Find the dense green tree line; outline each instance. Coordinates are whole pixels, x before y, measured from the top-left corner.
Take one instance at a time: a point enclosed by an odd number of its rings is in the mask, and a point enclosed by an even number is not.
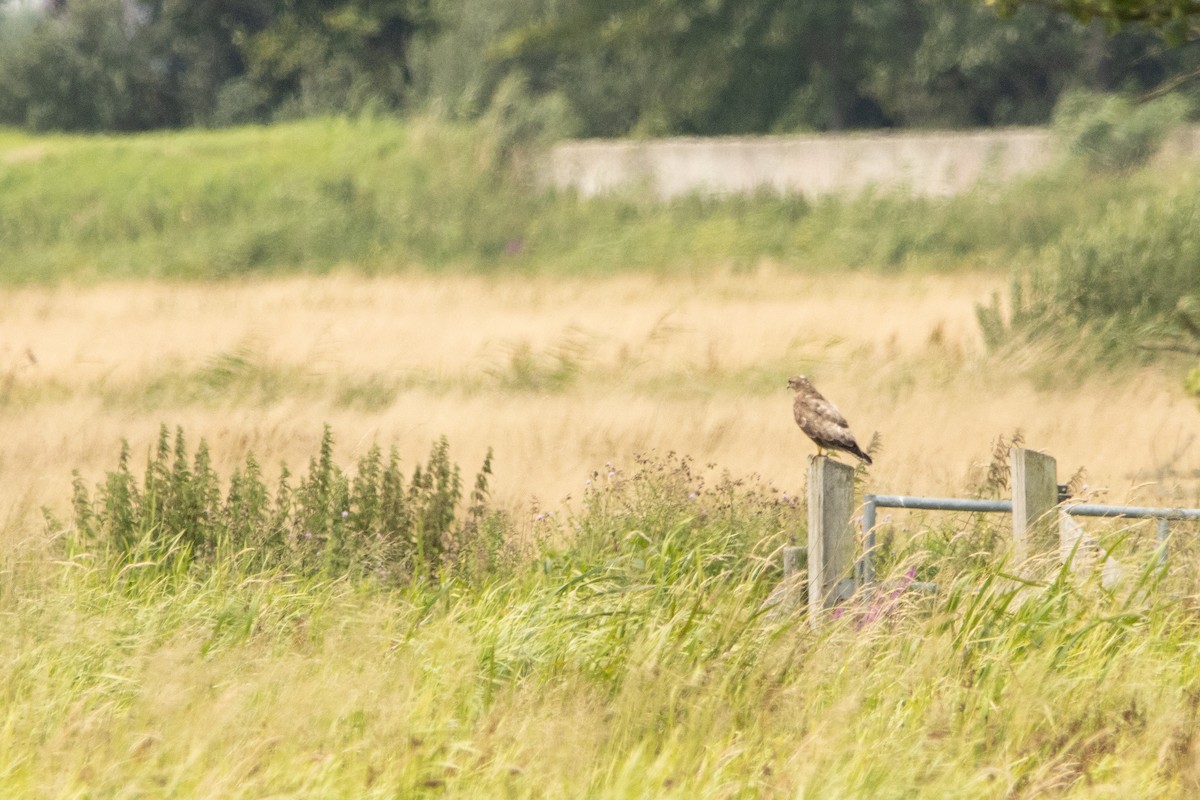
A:
[[[1187,9],[1137,17],[1138,0],[1062,0],[1052,9],[1016,0],[988,4],[961,0],[854,0],[845,4],[806,0],[253,0],[59,0],[40,10],[10,4],[0,19],[0,122],[36,129],[115,130],[253,122],[323,113],[393,112],[433,107],[457,119],[499,113],[517,130],[594,136],[746,133],[893,126],[965,126],[1046,122],[1061,92],[1071,87],[1148,93],[1165,86],[1191,87],[1187,78],[1200,67],[1195,48],[1166,46],[1187,37]],[[1116,24],[1129,20],[1152,23],[1118,30]]]
[[[0,18],[0,121],[37,129],[130,130],[203,124],[224,124],[336,111],[356,112],[368,106],[398,110],[408,95],[410,46],[416,34],[432,26],[427,0],[59,0],[43,9],[13,11]]]

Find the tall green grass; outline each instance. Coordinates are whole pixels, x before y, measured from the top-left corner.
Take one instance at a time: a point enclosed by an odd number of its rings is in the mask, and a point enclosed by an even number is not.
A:
[[[1113,590],[1061,570],[1042,581],[1015,580],[985,536],[973,549],[948,543],[980,532],[949,526],[919,529],[885,576],[884,604],[866,598],[814,633],[805,619],[770,606],[781,545],[803,535],[803,507],[754,480],[718,475],[673,456],[599,469],[579,504],[530,519],[531,557],[514,568],[391,586],[346,575],[300,575],[229,552],[203,569],[171,570],[137,561],[113,572],[98,552],[76,552],[66,560],[10,562],[0,600],[0,693],[0,789],[6,796],[369,797],[421,796],[598,797],[1190,797],[1199,789],[1200,647],[1191,552],[1166,575],[1128,548],[1113,547],[1129,563],[1128,579]],[[896,594],[893,581],[918,564],[939,583],[934,596]]]
[[[680,272],[751,268],[765,260],[793,269],[1010,267],[1035,261],[1082,229],[1105,227],[1107,208],[1144,203],[1169,185],[1194,194],[1196,175],[1096,174],[1075,166],[1005,187],[988,186],[952,199],[915,199],[886,194],[815,201],[769,195],[721,198],[688,197],[662,202],[632,193],[590,200],[537,188],[533,180],[502,163],[503,141],[485,127],[467,128],[425,120],[405,122],[367,118],[319,120],[267,127],[110,137],[0,135],[0,282],[141,277],[207,278],[344,268],[373,272],[411,269],[602,274],[620,271]]]
[[[73,498],[74,517],[69,552],[93,552],[120,572],[133,565],[169,573],[209,567],[229,558],[262,568],[281,568],[307,575],[345,575],[393,584],[437,575],[444,571],[487,568],[496,564],[507,550],[500,531],[502,519],[488,508],[488,477],[491,473],[491,451],[475,478],[468,507],[461,511],[462,485],[460,468],[450,461],[445,437],[433,445],[428,461],[405,478],[395,449],[385,458],[378,445],[371,446],[350,475],[333,462],[333,435],[328,425],[306,472],[294,480],[286,464],[274,489],[267,487],[260,464],[252,451],[226,481],[214,470],[205,440],[190,454],[182,428],[172,437],[164,425],[141,478],[135,475],[128,446],[123,443],[116,467],[91,491],[76,471]]]

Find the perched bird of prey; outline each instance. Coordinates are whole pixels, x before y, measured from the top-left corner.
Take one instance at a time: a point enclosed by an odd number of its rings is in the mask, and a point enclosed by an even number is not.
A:
[[[851,453],[868,464],[872,463],[870,456],[861,449],[852,433],[846,420],[836,407],[820,394],[806,376],[800,375],[789,378],[788,388],[794,390],[794,416],[799,428],[818,445],[818,457],[823,449],[841,450]]]

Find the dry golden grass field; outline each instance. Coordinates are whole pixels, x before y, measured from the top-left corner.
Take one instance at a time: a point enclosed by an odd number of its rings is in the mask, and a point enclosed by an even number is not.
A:
[[[936,528],[907,555],[939,581],[936,598],[914,598],[885,623],[863,631],[842,623],[817,636],[803,619],[761,615],[779,540],[799,517],[783,503],[741,507],[703,519],[669,495],[646,495],[626,520],[613,505],[645,483],[580,497],[593,470],[632,465],[637,452],[675,450],[738,477],[756,472],[783,491],[801,492],[810,444],[793,425],[785,378],[803,370],[840,406],[864,442],[877,431],[883,443],[866,486],[880,490],[963,494],[979,481],[997,437],[1022,429],[1028,444],[1056,454],[1063,479],[1081,465],[1110,498],[1195,504],[1200,463],[1200,413],[1171,366],[1067,377],[1056,354],[986,354],[973,313],[1004,281],[984,275],[799,277],[764,271],[685,280],[317,276],[204,284],[157,282],[8,290],[0,298],[0,634],[8,644],[0,661],[0,795],[6,797],[962,797],[1192,797],[1200,782],[1195,700],[1200,671],[1191,603],[1136,577],[1140,557],[1126,545],[1134,578],[1114,595],[1082,583],[1066,602],[1058,581],[1023,595],[955,543],[986,548],[990,529]],[[517,515],[504,535],[533,533],[532,509],[579,503],[584,545],[500,572],[386,588],[361,579],[255,571],[233,558],[184,574],[140,560],[111,571],[91,553],[50,546],[41,507],[70,520],[71,469],[100,482],[127,437],[138,476],[164,422],[207,440],[223,477],[253,449],[269,474],[281,459],[302,473],[328,422],[337,436],[336,461],[348,468],[375,442],[397,445],[409,472],[443,433],[468,482],[490,446],[495,449],[494,499]],[[1195,585],[1187,545],[1173,554],[1170,586],[1192,597]]]
[[[93,483],[114,465],[121,438],[129,439],[139,469],[162,423],[208,440],[222,474],[252,449],[263,463],[301,466],[315,450],[324,422],[334,426],[340,461],[348,465],[374,441],[398,446],[408,465],[421,458],[439,435],[449,436],[452,457],[471,475],[490,445],[496,450],[494,496],[509,509],[528,509],[533,495],[547,507],[582,489],[590,472],[608,463],[625,464],[638,452],[675,450],[738,475],[756,473],[784,491],[802,490],[805,459],[814,449],[793,425],[785,382],[790,373],[805,372],[839,405],[864,445],[877,431],[883,444],[867,486],[881,492],[961,493],[977,480],[997,436],[1023,430],[1027,444],[1058,456],[1061,481],[1083,466],[1091,489],[1108,489],[1108,499],[1194,504],[1200,494],[1200,412],[1167,367],[1072,376],[1030,354],[1002,358],[985,353],[973,312],[1004,280],[983,274],[794,276],[763,269],[754,274],[672,279],[628,276],[607,279],[329,276],[215,284],[145,283],[7,290],[0,297],[0,509],[9,536],[42,536],[41,506],[66,510],[73,467]]]

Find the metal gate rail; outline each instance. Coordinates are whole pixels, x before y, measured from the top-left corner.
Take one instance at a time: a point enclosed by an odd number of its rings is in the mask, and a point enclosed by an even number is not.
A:
[[[872,556],[876,545],[875,530],[877,523],[877,509],[881,507],[918,510],[960,511],[978,513],[1012,513],[1012,501],[871,494],[864,495],[863,528],[865,533],[864,552],[857,571],[860,582],[873,582],[875,576]],[[1182,508],[1129,506],[1082,503],[1072,504],[1068,501],[1061,504],[1060,509],[1068,515],[1109,518],[1157,519],[1157,539],[1164,548],[1161,558],[1165,558],[1165,542],[1169,536],[1169,521],[1200,520],[1200,509]]]

